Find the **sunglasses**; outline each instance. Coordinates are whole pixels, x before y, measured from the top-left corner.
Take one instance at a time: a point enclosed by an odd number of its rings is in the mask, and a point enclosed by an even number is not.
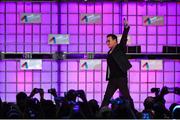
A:
[[[110,40],[107,40],[106,43],[110,43]]]

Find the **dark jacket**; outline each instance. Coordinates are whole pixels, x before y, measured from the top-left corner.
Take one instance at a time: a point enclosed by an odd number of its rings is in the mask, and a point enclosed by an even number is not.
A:
[[[126,28],[125,27],[123,33],[120,43],[116,45],[116,46],[112,52],[113,53],[111,53],[114,60],[117,64],[120,69],[124,72],[127,72],[132,66],[129,61],[126,55],[127,49],[127,45],[126,47],[127,43],[127,37],[130,27]],[[109,80],[108,75],[110,71],[109,70],[107,65],[106,78],[106,80]]]

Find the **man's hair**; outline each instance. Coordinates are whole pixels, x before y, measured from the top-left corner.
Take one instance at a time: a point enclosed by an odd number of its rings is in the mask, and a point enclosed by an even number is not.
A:
[[[117,43],[117,36],[114,34],[109,34],[108,33],[107,38],[110,37],[112,37],[113,40],[116,40]]]
[[[27,99],[27,94],[24,92],[19,92],[16,96],[16,102],[23,101]]]

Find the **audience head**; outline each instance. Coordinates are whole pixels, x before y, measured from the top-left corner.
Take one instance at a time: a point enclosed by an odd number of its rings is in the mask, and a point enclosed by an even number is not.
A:
[[[180,105],[176,105],[173,110],[172,113],[172,118],[175,119],[180,119]]]
[[[145,110],[152,109],[155,102],[154,97],[148,96],[150,97],[148,97],[145,99],[143,105],[144,103],[144,106]]]
[[[76,101],[76,97],[77,95],[75,90],[72,89],[68,91],[65,96],[68,101]]]
[[[21,110],[21,111],[25,111],[24,110],[26,106],[27,94],[24,92],[19,92],[16,96],[16,102],[17,104]]]
[[[99,111],[99,107],[98,102],[94,99],[92,99],[88,101],[88,104],[94,115]]]

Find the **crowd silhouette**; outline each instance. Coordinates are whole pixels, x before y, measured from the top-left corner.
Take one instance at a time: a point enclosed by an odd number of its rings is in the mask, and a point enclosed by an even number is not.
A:
[[[17,93],[16,98],[16,102],[14,103],[9,102],[0,100],[0,118],[28,118],[61,118],[65,119],[76,118],[80,119],[91,118],[107,118],[111,119],[115,118],[128,119],[165,119],[163,118],[175,119],[180,118],[180,104],[173,103],[168,110],[165,106],[165,101],[164,96],[169,93],[168,88],[164,86],[159,93],[156,89],[156,93],[155,97],[149,96],[144,100],[144,111],[139,111],[132,109],[130,104],[128,100],[127,100],[121,96],[115,99],[110,99],[110,105],[100,108],[97,101],[95,99],[87,100],[84,90],[75,90],[71,89],[63,96],[58,96],[56,90],[52,88],[47,91],[53,96],[54,100],[46,100],[44,97],[44,90],[40,88],[34,88],[29,96],[24,92]],[[35,98],[35,94],[40,94],[40,99]],[[175,94],[179,94],[179,88],[176,88]]]

